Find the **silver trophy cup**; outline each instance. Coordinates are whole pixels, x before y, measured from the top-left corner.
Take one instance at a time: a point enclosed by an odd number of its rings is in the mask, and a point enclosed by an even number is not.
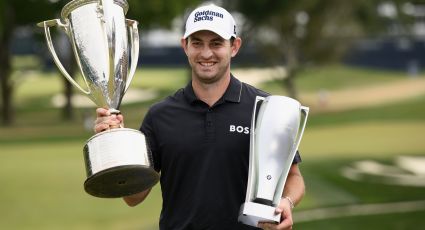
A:
[[[63,75],[80,91],[87,96],[99,107],[107,108],[113,113],[118,114],[121,101],[134,75],[137,65],[139,50],[138,22],[124,18],[129,6],[126,0],[73,0],[64,6],[61,13],[61,19],[55,19],[38,23],[38,26],[43,27],[48,47],[55,63]],[[84,186],[87,193],[97,197],[120,197],[137,193],[154,186],[159,181],[159,174],[153,169],[152,158],[148,146],[145,141],[145,137],[140,131],[126,128],[116,128],[97,134],[89,139],[83,149],[87,176]],[[49,29],[56,25],[66,33],[72,45],[75,57],[84,81],[82,86],[71,77],[61,63],[56,53]]]
[[[247,225],[257,226],[259,222],[280,222],[280,214],[276,215],[275,210],[281,199],[286,179],[304,132],[309,111],[309,108],[303,106],[297,101],[288,97],[280,96],[275,96],[261,97],[257,96],[254,107],[251,126],[250,141],[250,155],[249,170],[247,190],[245,203],[242,204],[240,210],[239,221]]]

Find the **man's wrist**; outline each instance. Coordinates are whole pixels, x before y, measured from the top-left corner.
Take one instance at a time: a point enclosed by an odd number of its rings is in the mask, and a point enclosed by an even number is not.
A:
[[[289,203],[292,210],[295,206],[295,203],[293,201],[289,196],[286,196],[282,198],[285,199],[286,199]]]

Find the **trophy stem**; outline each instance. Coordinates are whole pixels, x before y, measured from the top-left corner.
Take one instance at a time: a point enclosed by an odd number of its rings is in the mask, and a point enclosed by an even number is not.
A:
[[[112,108],[108,109],[108,110],[112,116],[112,114],[116,114],[115,115],[121,114],[120,110],[114,109],[115,108]]]
[[[107,111],[109,111],[111,115],[117,115],[121,114],[120,110],[114,109],[115,108],[111,108]],[[117,125],[110,126],[111,129],[120,128],[124,128],[122,124],[120,123],[121,124]]]

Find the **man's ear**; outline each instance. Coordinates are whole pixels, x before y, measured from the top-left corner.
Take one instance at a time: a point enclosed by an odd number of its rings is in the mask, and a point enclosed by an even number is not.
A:
[[[240,37],[236,37],[234,40],[231,49],[232,47],[232,55],[230,56],[234,57],[236,56],[242,44],[242,39]]]
[[[187,56],[187,41],[188,37],[187,39],[181,38],[181,46],[186,54]]]

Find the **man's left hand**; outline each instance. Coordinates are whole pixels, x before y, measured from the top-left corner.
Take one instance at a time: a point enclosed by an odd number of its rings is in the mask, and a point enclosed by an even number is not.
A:
[[[258,225],[258,227],[263,229],[266,230],[288,230],[292,229],[293,222],[292,217],[292,215],[291,204],[289,200],[285,198],[282,198],[278,206],[275,210],[276,214],[281,214],[281,222],[277,224],[273,223],[261,222]]]

